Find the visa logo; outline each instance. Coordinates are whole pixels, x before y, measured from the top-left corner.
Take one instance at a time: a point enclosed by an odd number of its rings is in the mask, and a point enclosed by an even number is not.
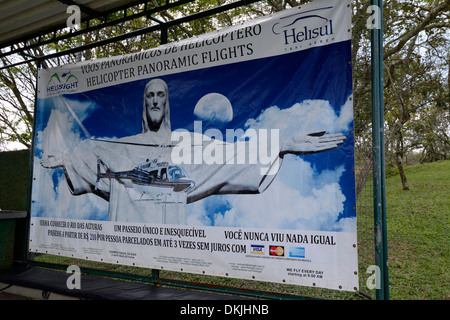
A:
[[[263,255],[265,251],[264,250],[264,246],[262,245],[251,245],[251,249],[250,253],[253,254],[258,254]]]

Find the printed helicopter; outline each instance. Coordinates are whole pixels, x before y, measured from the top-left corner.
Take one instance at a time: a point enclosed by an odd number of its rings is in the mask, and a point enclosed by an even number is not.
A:
[[[175,192],[188,192],[195,186],[195,182],[189,178],[184,169],[177,165],[170,164],[166,161],[160,162],[159,162],[157,158],[151,160],[147,159],[145,162],[138,165],[133,170],[115,172],[109,169],[109,167],[100,159],[97,160],[97,184],[101,178],[116,179],[127,187],[133,187],[133,185],[144,186],[150,186],[162,188],[168,188]],[[101,172],[102,165],[105,169],[105,172]]]

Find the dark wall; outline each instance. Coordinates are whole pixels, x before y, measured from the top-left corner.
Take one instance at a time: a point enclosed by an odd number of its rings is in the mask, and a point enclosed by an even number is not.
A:
[[[22,150],[20,151],[0,152],[0,208],[3,210],[8,210],[27,211],[28,182],[30,169],[30,150]]]
[[[0,209],[4,210],[21,211],[27,211],[27,205],[30,165],[30,150],[22,150],[20,151],[0,152]],[[27,227],[28,219],[16,219],[15,224],[14,251],[14,259],[22,261],[26,260],[26,244],[28,240]]]

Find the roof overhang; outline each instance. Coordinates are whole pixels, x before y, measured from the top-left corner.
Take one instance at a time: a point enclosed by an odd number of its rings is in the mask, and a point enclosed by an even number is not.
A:
[[[25,0],[0,0],[0,49],[31,39],[40,35],[47,34],[67,27],[67,20],[71,16],[71,12],[67,13],[68,6],[72,5],[76,5],[80,8],[82,21],[83,20],[103,17],[109,13],[124,7],[145,2],[146,1],[126,0]]]
[[[24,58],[0,67],[0,70],[18,66],[33,61],[41,62],[50,59],[73,54],[101,46],[153,32],[159,32],[160,44],[167,43],[168,28],[213,15],[256,2],[261,0],[236,0],[201,11],[171,19],[161,20],[153,16],[175,7],[197,1],[195,0],[168,0],[164,1],[134,0],[0,0],[0,58],[19,54]],[[30,51],[31,49],[62,41],[86,34],[95,30],[99,30],[120,24],[141,17],[147,17],[148,23],[142,28],[92,42],[84,43],[71,48],[60,51],[47,52],[42,55],[35,56]],[[81,15],[80,20],[85,23],[79,30],[69,29],[67,21],[72,21],[73,12],[67,8],[71,5],[78,5]]]

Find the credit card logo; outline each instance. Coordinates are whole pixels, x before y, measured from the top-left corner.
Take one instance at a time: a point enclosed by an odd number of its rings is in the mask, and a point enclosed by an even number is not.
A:
[[[284,256],[284,247],[282,246],[275,246],[273,245],[269,247],[269,255],[274,256]]]
[[[265,252],[264,247],[263,245],[251,245],[251,249],[250,253],[253,254],[264,255]]]
[[[289,250],[289,257],[304,258],[305,258],[305,248],[303,247],[290,247]]]

